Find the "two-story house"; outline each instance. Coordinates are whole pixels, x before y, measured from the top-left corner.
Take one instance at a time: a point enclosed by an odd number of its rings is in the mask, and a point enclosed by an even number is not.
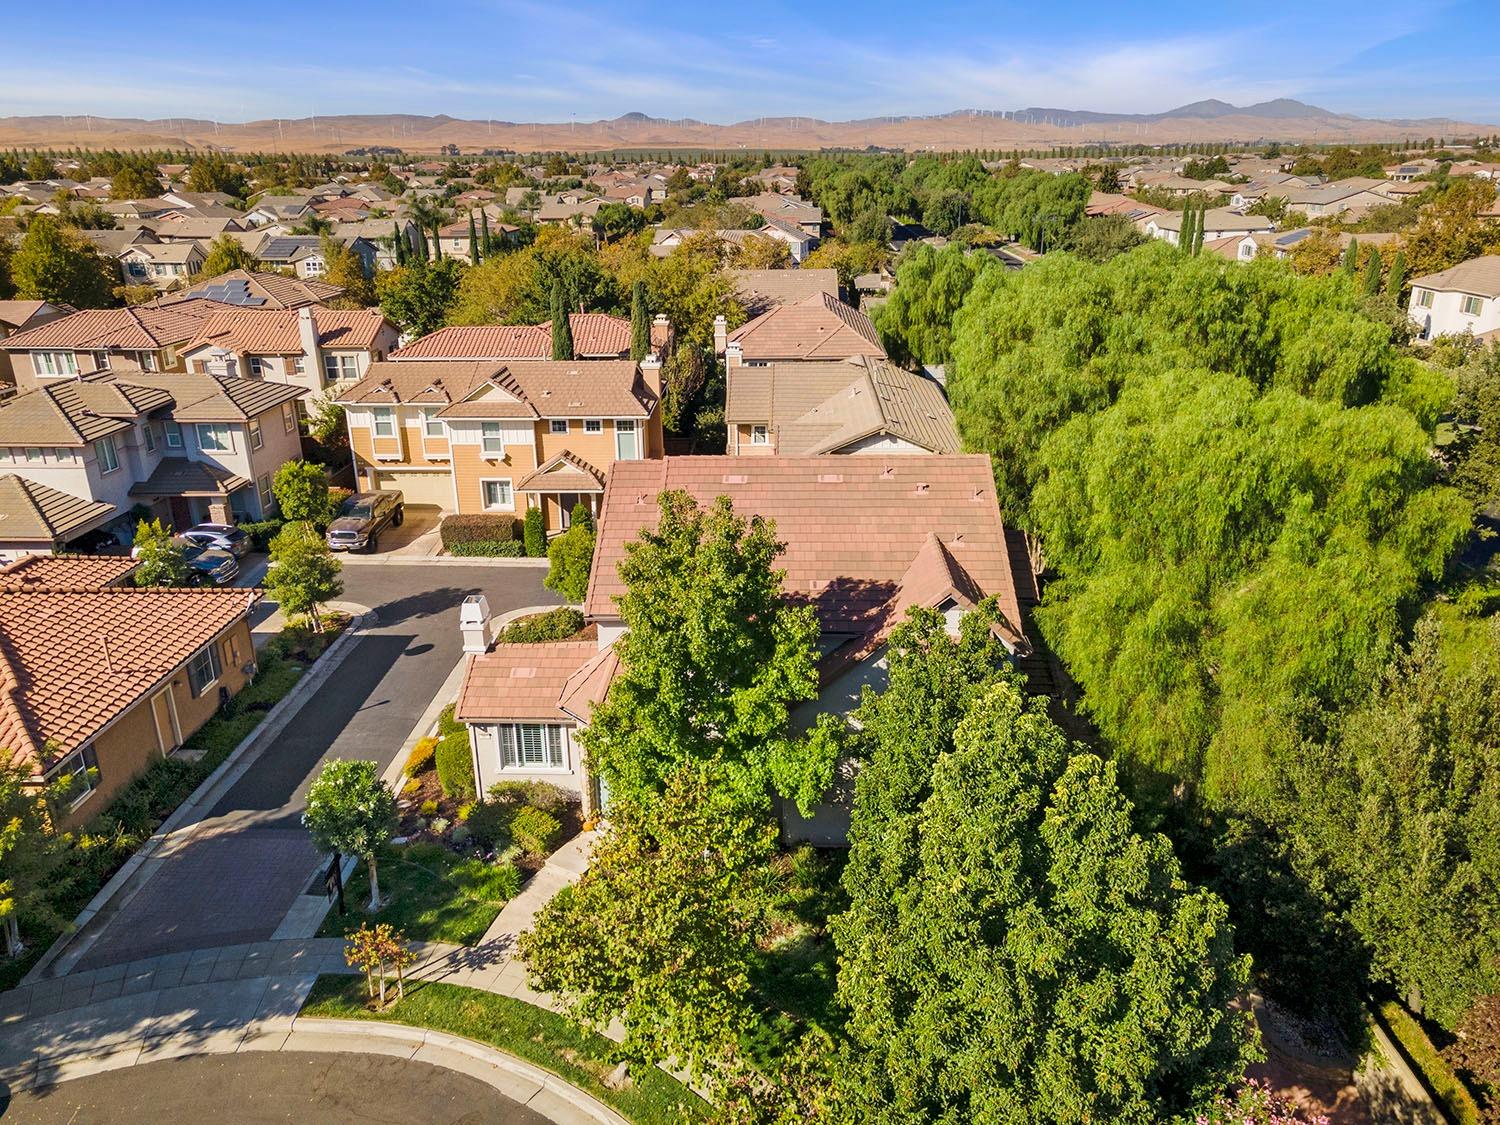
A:
[[[1500,333],[1500,255],[1486,255],[1466,261],[1441,272],[1412,279],[1409,312],[1411,319],[1419,326],[1421,339],[1430,340],[1439,336],[1469,333],[1475,336]]]
[[[202,298],[221,304],[247,308],[294,309],[308,305],[323,304],[343,296],[343,287],[322,280],[294,278],[277,273],[237,269],[206,279],[200,278],[183,296],[187,298]]]
[[[728,367],[725,416],[728,433],[727,453],[739,456],[799,456],[837,453],[866,455],[957,454],[963,448],[943,389],[930,377],[905,371],[884,358],[861,356],[835,361],[800,361]]]
[[[551,321],[535,325],[448,326],[413,340],[389,356],[393,360],[481,360],[546,359],[552,356]],[[631,346],[631,324],[630,319],[603,313],[573,313],[568,316],[576,359],[628,358]],[[664,315],[658,314],[653,320],[650,330],[652,357],[661,362],[671,353],[674,342],[673,329]]]
[[[0,570],[0,739],[12,761],[26,766],[39,784],[69,777],[74,779],[58,828],[73,829],[101,811],[112,797],[154,761],[172,755],[232,696],[249,683],[257,669],[247,614],[259,594],[243,589],[133,588],[122,581],[135,564],[121,557],[25,558]]]
[[[522,516],[528,507],[540,507],[549,533],[567,528],[573,506],[581,502],[595,513],[611,464],[663,456],[660,366],[620,359],[554,361],[549,359],[467,360],[404,359],[372,363],[365,378],[338,393],[337,402],[344,406],[360,488],[402,490],[409,504],[431,505],[456,513],[494,512]]]
[[[183,285],[199,273],[206,258],[206,254],[200,241],[178,241],[138,242],[127,247],[118,256],[122,275],[127,284],[140,285],[147,284],[164,291]]]
[[[97,527],[130,535],[134,528],[133,510],[141,506],[181,529],[200,522],[266,518],[274,507],[270,483],[280,465],[301,455],[295,400],[307,392],[292,385],[199,374],[113,370],[49,383],[0,405],[0,470],[83,502],[108,505],[115,516],[101,521],[97,509],[88,509],[88,526],[76,528],[65,540]],[[23,496],[10,496],[20,519],[32,519]],[[0,527],[9,522],[13,513],[0,507]]]
[[[289,269],[299,278],[319,278],[327,272],[328,264],[323,254],[321,237],[316,236],[283,235],[266,238],[254,252],[257,261],[271,269]],[[359,258],[366,276],[373,274],[377,255],[376,247],[364,239],[358,237],[344,244]]]
[[[54,321],[74,311],[70,306],[39,300],[0,300],[0,341],[4,341],[15,335]],[[14,388],[16,383],[12,354],[0,348],[0,393],[8,393],[8,388]]]
[[[146,371],[181,370],[180,348],[197,334],[206,320],[222,306],[212,301],[193,298],[124,308],[79,310],[3,339],[0,346],[10,357],[17,386],[24,391],[52,381],[72,379],[91,371],[106,369],[118,361]]]
[[[468,662],[455,713],[468,726],[478,792],[502,780],[542,779],[579,792],[590,810],[599,810],[603,796],[576,738],[620,667],[614,643],[626,628],[615,599],[625,592],[618,567],[629,542],[657,523],[661,492],[681,489],[703,506],[727,495],[739,515],[770,519],[787,551],[778,559],[787,598],[813,608],[820,624],[819,696],[792,711],[793,732],[809,729],[821,713],[844,714],[858,704],[863,686],[883,687],[886,673],[885,647],[890,633],[914,606],[938,610],[955,632],[963,616],[987,596],[997,599],[999,638],[1017,659],[1029,655],[1021,611],[1037,599],[1023,537],[1007,531],[1000,515],[989,457],[917,455],[897,458],[832,456],[745,458],[694,455],[616,464],[611,471],[598,521],[598,535],[584,612],[597,629],[597,641],[493,645],[465,634]],[[822,806],[806,819],[789,803],[781,811],[787,838],[834,846],[845,841],[856,764],[844,761]]]
[[[365,376],[371,363],[385,358],[399,343],[399,329],[376,309],[336,310],[305,304],[295,310],[225,307],[207,320],[196,337],[183,346],[179,354],[190,371],[232,377],[238,376],[293,384],[318,395],[334,384],[350,384]]]

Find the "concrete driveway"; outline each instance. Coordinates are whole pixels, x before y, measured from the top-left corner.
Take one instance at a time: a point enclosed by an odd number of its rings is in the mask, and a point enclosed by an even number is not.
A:
[[[390,763],[462,656],[457,607],[467,594],[484,593],[494,614],[529,605],[556,604],[559,598],[542,587],[543,568],[381,564],[345,568],[345,600],[374,608],[379,619],[294,717],[280,737],[191,829],[159,853],[163,861],[131,898],[87,928],[96,937],[76,967],[89,969],[172,952],[269,939],[310,880],[320,862],[300,821],[307,786],[325,761],[337,758],[374,759],[382,769]]]

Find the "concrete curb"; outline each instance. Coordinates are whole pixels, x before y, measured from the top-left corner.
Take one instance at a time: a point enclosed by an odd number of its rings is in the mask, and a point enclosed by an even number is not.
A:
[[[352,554],[339,560],[346,565],[353,564],[361,566],[397,566],[414,565],[514,567],[547,568],[550,564],[549,559],[524,557],[506,558],[434,556],[365,556]]]
[[[319,657],[288,694],[278,701],[258,724],[128,860],[75,917],[69,930],[59,937],[19,983],[24,986],[67,973],[94,944],[100,934],[82,934],[85,927],[126,888],[143,867],[167,841],[241,777],[339,665],[367,628],[378,621],[375,612],[365,607],[352,607],[364,610]],[[134,891],[117,904],[122,908],[133,896]]]
[[[567,1125],[591,1122],[607,1125],[629,1125],[628,1119],[554,1074],[486,1044],[441,1031],[423,1029],[407,1025],[355,1020],[298,1017],[293,1022],[291,1033],[279,1048],[283,1050],[347,1051],[358,1053],[384,1052],[400,1055],[477,1077],[505,1095],[553,1121]]]

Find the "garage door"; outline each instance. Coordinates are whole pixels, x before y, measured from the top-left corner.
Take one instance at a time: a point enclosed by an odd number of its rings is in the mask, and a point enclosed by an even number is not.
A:
[[[384,470],[378,474],[378,487],[383,490],[401,490],[406,504],[415,506],[424,505],[433,506],[452,511],[454,506],[451,475],[447,471],[433,472]]]

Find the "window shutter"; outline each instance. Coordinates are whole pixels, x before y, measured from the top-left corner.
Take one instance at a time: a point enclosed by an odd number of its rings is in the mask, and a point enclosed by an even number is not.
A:
[[[513,768],[517,765],[514,732],[514,727],[509,724],[503,724],[498,727],[499,734],[500,752],[502,767]]]
[[[561,727],[553,725],[545,728],[548,736],[549,761],[551,766],[557,768],[562,768],[564,763]]]

